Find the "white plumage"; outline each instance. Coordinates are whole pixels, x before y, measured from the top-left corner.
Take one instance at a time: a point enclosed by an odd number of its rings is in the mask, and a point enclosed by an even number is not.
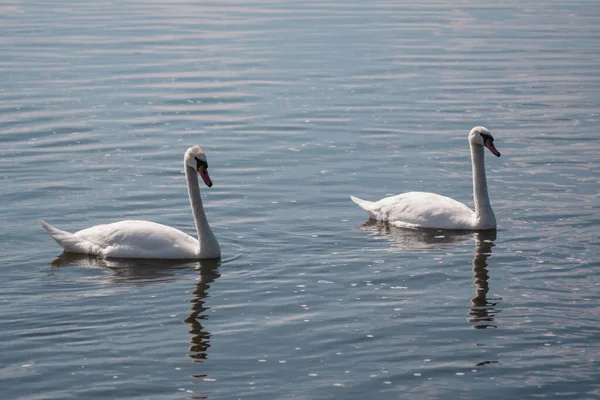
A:
[[[385,198],[376,202],[367,201],[351,196],[352,200],[367,212],[371,218],[380,221],[387,222],[399,227],[410,228],[425,228],[479,230],[492,229],[496,228],[496,220],[489,199],[485,171],[483,146],[487,147],[498,158],[500,154],[493,144],[493,137],[487,128],[479,126],[472,129],[469,136],[472,163],[475,212],[463,204],[451,198],[434,193],[422,192],[409,192]]]
[[[153,222],[137,220],[128,220],[102,225],[98,225],[72,233],[55,228],[43,221],[39,221],[42,226],[66,252],[88,254],[106,258],[186,259],[207,259],[220,257],[220,246],[209,225],[201,201],[197,171],[208,186],[213,186],[207,170],[208,166],[205,153],[196,145],[187,150],[184,158],[185,172],[188,184],[188,193],[198,235],[198,240],[174,228]]]

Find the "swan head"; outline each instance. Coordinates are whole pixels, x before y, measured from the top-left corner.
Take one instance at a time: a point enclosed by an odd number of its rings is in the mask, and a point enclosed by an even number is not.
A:
[[[488,129],[482,126],[476,126],[470,131],[469,136],[469,141],[471,145],[480,146],[484,146],[488,148],[495,156],[500,157],[501,155],[499,151],[495,148],[494,143],[494,139],[492,135]]]
[[[208,165],[206,156],[205,152],[198,146],[196,145],[189,148],[186,152],[184,158],[185,165],[190,167],[198,172],[202,178],[204,182],[208,187],[212,187],[212,181],[208,173]]]

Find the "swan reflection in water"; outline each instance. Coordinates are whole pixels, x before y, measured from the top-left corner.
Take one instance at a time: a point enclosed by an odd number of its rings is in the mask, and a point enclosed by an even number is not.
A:
[[[496,315],[500,310],[496,309],[497,302],[502,299],[488,299],[487,294],[489,290],[489,277],[487,260],[491,255],[497,235],[497,230],[471,231],[463,231],[431,229],[411,229],[399,228],[389,224],[373,220],[369,220],[360,227],[361,230],[393,240],[393,250],[412,251],[421,251],[454,247],[458,245],[467,244],[474,239],[475,245],[472,266],[473,284],[475,288],[475,296],[471,301],[469,312],[469,320],[475,329],[497,328],[493,323]]]
[[[473,232],[461,230],[421,229],[414,229],[400,228],[385,222],[370,219],[360,227],[361,230],[369,233],[378,239],[378,236],[387,239],[392,239],[392,250],[412,251],[419,250],[438,250],[442,248],[451,248],[458,244],[465,244],[472,240]]]
[[[207,351],[210,346],[209,341],[211,336],[204,328],[200,321],[207,319],[206,311],[210,308],[205,304],[205,300],[208,295],[208,290],[210,286],[221,274],[217,271],[222,261],[214,260],[202,260],[200,263],[200,276],[195,286],[191,302],[191,314],[184,321],[190,325],[190,352],[189,357],[194,361],[201,361],[207,358]]]
[[[476,232],[474,235],[475,245],[474,256],[472,262],[472,268],[473,284],[475,288],[475,297],[471,300],[470,317],[469,322],[473,323],[473,328],[477,329],[496,328],[497,326],[493,324],[496,314],[501,311],[496,308],[497,302],[502,299],[498,298],[488,299],[487,294],[489,290],[489,274],[487,260],[490,256],[496,239],[496,230]]]
[[[205,330],[201,322],[207,318],[206,313],[209,307],[205,304],[209,287],[220,275],[218,271],[221,264],[221,259],[194,260],[193,262],[178,260],[124,259],[103,259],[87,255],[71,253],[63,253],[52,262],[52,268],[75,266],[86,268],[102,269],[105,277],[99,279],[100,283],[109,284],[127,283],[138,286],[182,280],[189,280],[190,276],[185,271],[195,270],[199,272],[199,276],[192,291],[191,312],[184,322],[190,325],[190,349],[189,357],[194,361],[201,361],[207,358],[207,351],[210,346],[210,333]]]

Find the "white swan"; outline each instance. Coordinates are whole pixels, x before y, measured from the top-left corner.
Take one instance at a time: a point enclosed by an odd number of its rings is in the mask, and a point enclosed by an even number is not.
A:
[[[474,203],[475,211],[471,210],[465,205],[448,197],[433,193],[417,192],[409,192],[385,198],[376,202],[367,201],[351,196],[352,200],[362,208],[367,211],[370,217],[376,220],[387,222],[399,227],[410,228],[429,228],[467,230],[483,230],[496,228],[496,220],[489,201],[484,162],[484,153],[483,146],[487,147],[495,156],[500,157],[500,153],[493,144],[494,138],[486,127],[478,126],[472,129],[469,134],[469,139],[472,163]]]
[[[208,166],[205,154],[199,146],[192,146],[186,152],[184,158],[184,166],[187,183],[189,198],[197,230],[198,240],[174,228],[164,225],[147,221],[135,220],[127,220],[104,225],[98,225],[73,233],[60,230],[40,220],[42,226],[66,252],[89,254],[105,258],[185,259],[208,259],[221,257],[220,246],[209,225],[202,204],[197,173],[198,172],[207,186],[211,187],[212,183],[207,170]]]

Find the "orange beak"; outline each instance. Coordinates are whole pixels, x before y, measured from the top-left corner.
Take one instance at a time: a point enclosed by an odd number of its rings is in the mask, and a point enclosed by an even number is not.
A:
[[[198,168],[198,171],[204,182],[208,187],[212,187],[213,184],[211,179],[208,173],[207,168],[207,167],[202,166]]]
[[[487,147],[495,156],[500,157],[501,155],[500,153],[495,147],[492,140],[489,139],[484,142],[485,147]]]

